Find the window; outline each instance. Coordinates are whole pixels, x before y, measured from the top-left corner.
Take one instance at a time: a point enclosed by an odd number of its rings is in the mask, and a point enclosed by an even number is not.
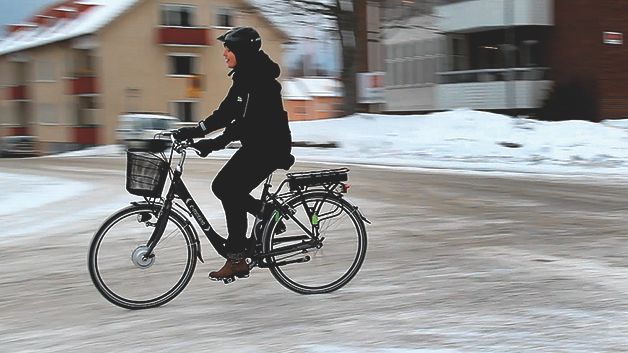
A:
[[[459,38],[452,38],[451,44],[452,50],[451,61],[452,67],[451,67],[453,71],[464,70],[465,68],[465,50],[463,40]]]
[[[75,50],[72,57],[72,63],[74,72],[71,74],[74,76],[78,75],[81,76],[86,76],[93,75],[95,70],[95,58],[90,50]]]
[[[435,83],[435,76],[437,63],[436,58],[431,57],[424,60],[426,70],[425,71],[425,82],[428,83]]]
[[[540,49],[539,41],[535,40],[526,40],[522,42],[521,56],[521,60],[522,66],[527,67],[537,66],[540,62],[539,57],[540,59],[539,47]]]
[[[55,78],[54,73],[54,66],[52,62],[45,60],[41,60],[37,62],[37,81],[54,81]]]
[[[98,109],[98,104],[96,96],[80,96],[78,101],[76,113],[76,120],[80,126],[87,125],[96,124],[96,109]]]
[[[395,85],[399,85],[403,84],[403,62],[399,61],[395,63],[395,78],[394,83],[395,81]]]
[[[170,55],[170,75],[184,75],[188,76],[196,73],[196,61],[197,57],[189,55],[181,54],[183,55]]]
[[[6,87],[11,85],[10,79],[7,68],[5,63],[0,63],[0,87]]]
[[[66,106],[65,121],[66,124],[71,126],[76,125],[77,121],[77,105],[75,102],[71,101],[67,102]]]
[[[43,124],[54,124],[58,123],[58,119],[56,110],[56,106],[50,103],[40,103],[38,107],[38,121]]]
[[[394,63],[389,63],[386,63],[386,74],[385,79],[386,77],[386,85],[389,86],[394,86]]]
[[[414,75],[414,79],[415,83],[419,84],[423,84],[424,83],[422,66],[423,66],[425,61],[420,59],[418,59],[414,61],[415,68]]]
[[[417,56],[418,57],[423,55],[423,42],[421,41],[417,41],[415,45],[415,56]]]
[[[412,75],[413,63],[411,60],[405,60],[403,65],[404,67],[403,79],[403,83],[404,85],[408,85],[414,83],[412,79]]]
[[[195,20],[195,7],[187,5],[162,5],[161,10],[161,24],[167,26],[171,26],[190,27],[194,26]]]
[[[234,25],[232,10],[227,8],[219,8],[216,13],[216,26],[221,27],[233,27]]]
[[[195,121],[194,118],[195,108],[196,102],[190,101],[177,101],[172,103],[173,115],[177,117],[182,121],[185,122],[191,122]]]
[[[66,50],[64,56],[64,71],[63,76],[67,78],[69,77],[73,77],[74,73],[74,54],[72,50]]]
[[[307,110],[306,109],[304,101],[303,103],[297,103],[297,105],[295,107],[295,113],[298,115],[303,115],[307,114]]]

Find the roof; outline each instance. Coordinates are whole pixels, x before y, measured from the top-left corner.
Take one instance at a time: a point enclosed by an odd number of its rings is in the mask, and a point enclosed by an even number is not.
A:
[[[342,97],[342,83],[338,80],[334,78],[324,77],[307,77],[305,78],[294,78],[283,81],[283,95],[284,99],[299,100],[310,100],[316,97]]]
[[[51,6],[45,8],[31,18],[29,23],[12,25],[15,31],[11,32],[4,38],[0,40],[0,55],[2,55],[94,33],[102,28],[142,0],[61,0]],[[271,28],[282,37],[284,41],[288,41],[290,37],[282,30],[265,16],[259,9],[254,7],[246,0],[241,0],[247,8],[252,9],[263,19],[269,23]]]
[[[35,47],[93,33],[102,28],[141,0],[64,0],[44,9],[32,18],[31,22],[38,25],[36,27],[30,26],[23,26],[18,30],[7,35],[0,43],[0,55]],[[61,13],[77,13],[73,16],[65,16]]]

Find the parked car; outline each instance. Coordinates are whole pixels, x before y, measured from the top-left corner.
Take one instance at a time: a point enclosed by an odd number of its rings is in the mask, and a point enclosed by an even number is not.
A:
[[[38,142],[36,136],[6,136],[1,138],[0,139],[0,157],[29,157],[38,156],[40,153],[38,149]]]
[[[161,140],[155,139],[155,134],[162,131],[176,129],[180,119],[171,116],[154,113],[128,113],[130,114],[119,115],[118,120],[117,137],[118,143],[127,146],[127,148],[136,148],[149,149],[155,151],[161,151],[168,147],[170,142],[169,140]]]

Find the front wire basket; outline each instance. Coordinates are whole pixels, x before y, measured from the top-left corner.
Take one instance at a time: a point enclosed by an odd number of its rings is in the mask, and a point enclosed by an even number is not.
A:
[[[131,194],[150,198],[159,198],[163,190],[169,171],[169,164],[164,158],[159,156],[154,153],[143,150],[129,149],[127,153],[126,190]]]

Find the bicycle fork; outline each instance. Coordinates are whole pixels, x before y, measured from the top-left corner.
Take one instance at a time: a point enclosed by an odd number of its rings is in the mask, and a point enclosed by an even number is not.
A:
[[[146,258],[150,258],[154,257],[153,251],[156,246],[160,240],[164,232],[169,218],[169,214],[172,206],[172,200],[168,198],[166,199],[161,209],[160,209],[155,227],[146,245],[147,249],[145,256]]]

